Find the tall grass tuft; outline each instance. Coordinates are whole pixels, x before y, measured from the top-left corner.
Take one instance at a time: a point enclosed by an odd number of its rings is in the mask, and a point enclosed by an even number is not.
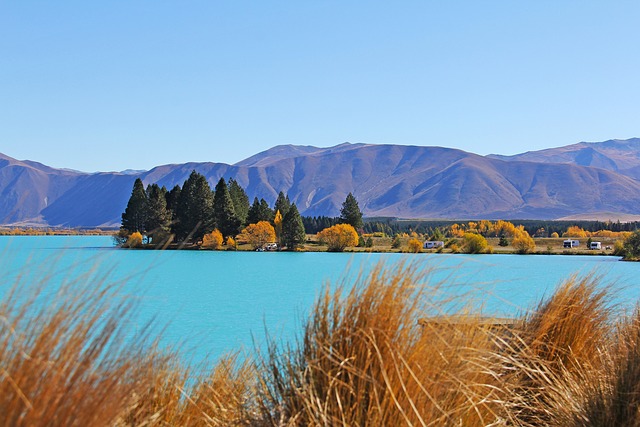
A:
[[[16,426],[58,425],[81,426],[114,423],[123,412],[136,389],[145,387],[144,369],[139,361],[145,360],[145,347],[134,343],[146,340],[129,340],[127,345],[123,344],[129,325],[127,321],[132,306],[131,302],[117,297],[118,287],[99,284],[81,287],[79,283],[64,284],[55,295],[47,295],[44,283],[39,286],[17,286],[5,296],[0,305],[0,424]]]
[[[609,299],[610,289],[599,288],[599,279],[592,275],[579,278],[574,276],[562,283],[551,297],[540,303],[536,309],[525,315],[515,325],[512,334],[505,339],[502,351],[496,354],[499,363],[492,369],[500,374],[504,381],[499,386],[505,394],[505,416],[512,424],[526,426],[549,425],[583,425],[587,420],[585,405],[588,397],[603,379],[603,373],[608,366],[612,341],[612,310]]]
[[[441,311],[442,301],[436,302],[439,288],[425,285],[425,274],[418,272],[414,266],[399,266],[389,270],[378,265],[368,276],[360,276],[349,292],[343,285],[332,291],[327,287],[313,309],[300,346],[280,351],[273,345],[262,365],[263,390],[260,401],[266,418],[271,425],[316,426],[320,425],[379,426],[408,425],[486,425],[495,418],[490,397],[494,392],[487,384],[491,375],[476,366],[481,354],[494,347],[493,333],[473,316],[458,316],[456,323],[424,322],[421,327],[417,320],[428,315],[443,319]]]

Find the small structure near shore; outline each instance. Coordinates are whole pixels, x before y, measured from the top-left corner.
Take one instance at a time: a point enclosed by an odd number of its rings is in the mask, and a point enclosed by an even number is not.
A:
[[[425,241],[423,245],[423,248],[426,249],[434,249],[444,247],[444,242],[442,241]]]

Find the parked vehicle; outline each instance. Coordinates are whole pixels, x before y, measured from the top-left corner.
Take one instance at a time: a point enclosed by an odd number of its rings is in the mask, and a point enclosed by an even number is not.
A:
[[[574,240],[568,239],[569,240],[564,240],[563,245],[564,248],[571,248],[578,247],[580,243],[578,240]]]
[[[601,250],[601,242],[592,241],[589,248],[591,250]]]
[[[423,247],[425,249],[433,249],[437,248],[444,247],[444,242],[442,241],[425,241]]]

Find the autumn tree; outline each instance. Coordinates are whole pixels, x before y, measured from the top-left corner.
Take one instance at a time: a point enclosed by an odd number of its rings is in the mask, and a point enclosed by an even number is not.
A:
[[[361,212],[356,199],[350,192],[346,198],[342,205],[340,219],[343,223],[350,224],[354,229],[358,230],[363,228],[362,212]]]
[[[122,216],[121,229],[128,234],[135,232],[144,232],[147,219],[148,211],[147,195],[145,191],[141,178],[137,178],[134,183],[131,195],[126,208]]]
[[[265,221],[272,222],[274,219],[274,213],[269,206],[265,199],[258,200],[255,196],[253,203],[248,211],[247,220],[248,224],[253,224],[257,223],[261,221]]]
[[[508,221],[498,220],[493,225],[487,234],[493,236],[499,237],[502,236],[509,237],[513,237],[516,232],[516,228],[514,224]]]
[[[247,224],[248,213],[250,206],[248,197],[245,191],[238,183],[234,178],[230,178],[228,182],[228,188],[229,194],[231,198],[236,216],[240,222],[240,226],[243,226]]]
[[[283,221],[283,217],[279,210],[277,210],[275,214],[274,221],[274,227],[277,241],[280,246],[283,246],[283,238],[282,231],[283,227],[282,225]]]
[[[463,244],[462,248],[463,252],[470,254],[476,254],[485,253],[489,251],[489,246],[487,240],[482,235],[475,233],[464,233],[463,238]]]
[[[588,233],[580,227],[578,226],[569,226],[567,230],[562,236],[565,237],[584,238],[588,237]]]
[[[418,253],[422,251],[422,249],[423,245],[421,241],[415,238],[413,238],[409,240],[407,244],[407,248],[408,252],[413,253]]]
[[[523,254],[531,252],[535,249],[535,244],[534,240],[528,233],[528,232],[522,229],[517,231],[511,243],[517,253]]]
[[[201,247],[205,249],[209,249],[216,250],[220,249],[223,243],[223,237],[221,232],[217,228],[210,233],[204,235],[202,241]]]
[[[284,244],[288,250],[294,250],[304,243],[306,240],[306,235],[302,219],[294,202],[288,210],[282,221],[282,239]]]
[[[227,185],[224,178],[220,178],[215,188],[215,192],[213,204],[213,213],[215,224],[225,238],[230,236],[234,236],[238,233],[240,225],[240,221],[236,215],[233,203]]]
[[[281,191],[280,191],[274,205],[273,211],[275,212],[280,211],[281,215],[285,217],[291,205],[288,195],[284,196],[286,195]]]
[[[165,187],[160,187],[155,183],[148,186],[146,191],[148,211],[145,226],[148,235],[153,243],[160,243],[168,238],[167,234],[169,230],[171,215],[167,209],[166,200],[166,194],[167,192]]]
[[[240,238],[248,242],[254,249],[263,248],[268,243],[275,242],[276,238],[274,227],[268,221],[260,221],[260,222],[247,226],[241,233]]]
[[[187,240],[189,236],[196,241],[201,240],[204,235],[211,232],[214,228],[213,207],[213,195],[210,187],[205,177],[194,170],[186,181],[182,187],[179,198],[177,208],[177,222],[175,226],[176,236],[181,241]]]
[[[317,235],[319,242],[328,246],[328,251],[333,252],[342,252],[347,247],[353,247],[358,245],[358,234],[352,225],[342,223],[344,224],[337,224],[321,231]]]

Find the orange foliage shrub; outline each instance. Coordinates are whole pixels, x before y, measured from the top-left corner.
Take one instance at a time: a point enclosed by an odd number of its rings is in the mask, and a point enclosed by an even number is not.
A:
[[[222,234],[219,230],[215,229],[215,230],[208,234],[204,235],[201,247],[207,249],[217,250],[221,247],[223,242],[223,238]]]
[[[131,248],[137,248],[142,246],[142,242],[143,238],[142,234],[139,232],[134,232],[129,236],[124,245],[124,247]]]
[[[325,229],[318,233],[317,236],[320,243],[328,245],[328,250],[334,252],[342,252],[346,247],[353,246],[357,246],[359,239],[356,230],[349,224],[338,224]]]

